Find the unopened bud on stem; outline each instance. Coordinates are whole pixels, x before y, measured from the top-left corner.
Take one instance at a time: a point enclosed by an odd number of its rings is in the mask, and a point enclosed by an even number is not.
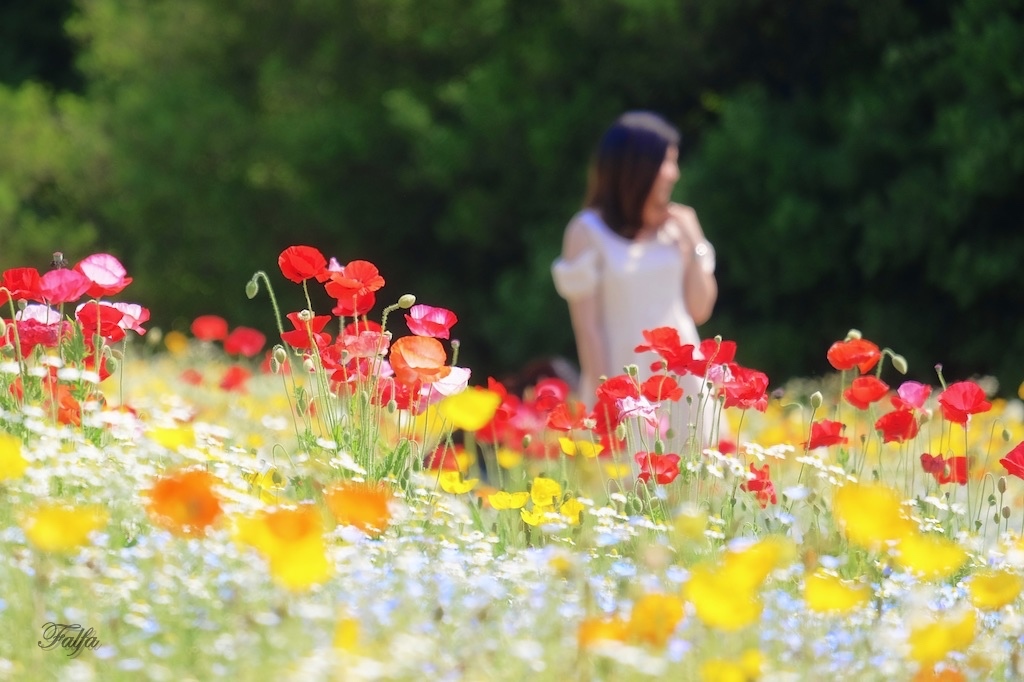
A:
[[[253,299],[258,294],[259,288],[258,282],[257,282],[255,278],[249,280],[245,286],[245,293],[248,299]]]
[[[811,407],[816,410],[823,404],[823,396],[820,391],[816,391],[810,395],[809,399]]]
[[[404,294],[399,298],[398,303],[399,307],[404,309],[408,309],[412,307],[416,302],[416,297],[412,294]]]
[[[905,358],[901,355],[897,354],[893,354],[891,358],[892,364],[895,370],[901,374],[906,374],[908,370],[908,364]]]

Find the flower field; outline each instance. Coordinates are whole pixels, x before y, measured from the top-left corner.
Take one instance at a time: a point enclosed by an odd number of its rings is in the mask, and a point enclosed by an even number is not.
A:
[[[989,380],[946,378],[937,367],[935,386],[900,379],[907,365],[900,355],[852,332],[823,351],[836,373],[815,382],[794,381],[770,392],[768,376],[737,363],[743,346],[720,338],[683,346],[672,329],[647,330],[637,342],[637,365],[654,370],[649,379],[632,367],[605,381],[585,406],[558,377],[540,379],[520,396],[458,364],[457,314],[404,296],[379,306],[386,280],[371,263],[356,260],[342,265],[308,246],[285,249],[273,274],[257,273],[245,288],[250,297],[265,296],[280,329],[276,339],[212,315],[195,319],[188,333],[146,330],[146,308],[122,301],[132,280],[115,258],[101,253],[42,274],[31,268],[8,269],[0,282],[0,659],[0,680],[822,680],[1011,680],[1023,675],[1021,593],[1024,584],[1024,404],[993,398]],[[332,311],[278,311],[274,287],[321,287],[337,304]],[[671,403],[695,403],[712,428],[674,426],[665,416]],[[706,394],[683,396],[675,379],[690,372],[705,378]],[[391,332],[397,318],[410,333]]]

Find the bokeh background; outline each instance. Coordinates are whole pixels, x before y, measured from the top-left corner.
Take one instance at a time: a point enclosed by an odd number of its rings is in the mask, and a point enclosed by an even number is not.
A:
[[[0,269],[29,264],[45,270],[55,250],[73,261],[97,250],[118,255],[136,279],[129,292],[163,329],[185,329],[196,314],[212,313],[272,332],[274,319],[265,295],[248,301],[243,287],[255,270],[268,270],[286,310],[303,308],[301,292],[279,277],[275,257],[288,244],[310,244],[343,262],[362,258],[376,263],[387,280],[382,303],[407,292],[459,314],[460,363],[474,369],[477,380],[514,373],[537,358],[574,355],[566,307],[553,290],[549,273],[565,224],[581,202],[588,158],[599,133],[625,108],[659,111],[683,131],[683,174],[676,198],[694,206],[719,254],[720,303],[701,335],[736,339],[741,363],[766,371],[774,382],[826,373],[825,348],[853,327],[909,359],[911,377],[934,384],[937,362],[948,379],[995,375],[1003,393],[1015,393],[1024,376],[1024,229],[1024,3],[1017,0],[714,0],[36,0],[0,4]]]

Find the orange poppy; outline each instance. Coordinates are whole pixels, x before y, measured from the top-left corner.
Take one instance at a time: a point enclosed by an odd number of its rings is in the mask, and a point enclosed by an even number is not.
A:
[[[325,491],[326,504],[340,525],[353,526],[367,534],[378,535],[388,527],[390,516],[389,502],[392,498],[391,492],[385,486],[354,482],[342,482],[332,486]]]
[[[216,522],[222,513],[220,497],[212,490],[218,479],[204,470],[191,469],[161,477],[149,492],[149,500],[148,509],[155,522],[177,535],[201,534]]]
[[[446,377],[451,369],[445,365],[447,358],[446,353],[440,341],[432,337],[408,336],[400,338],[391,345],[390,362],[397,381],[406,384],[413,384],[417,381],[432,383]]]

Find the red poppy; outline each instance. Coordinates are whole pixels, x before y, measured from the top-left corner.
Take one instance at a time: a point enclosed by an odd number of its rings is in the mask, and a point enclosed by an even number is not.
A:
[[[765,411],[767,407],[767,395],[768,379],[767,375],[759,371],[743,367],[734,363],[728,363],[728,378],[722,382],[720,389],[725,396],[724,407],[737,407],[741,409],[753,408],[761,412]]]
[[[835,421],[825,419],[811,423],[809,440],[804,443],[804,448],[809,450],[821,447],[827,447],[839,444],[846,444],[849,440],[841,434],[845,428],[845,424]]]
[[[874,426],[876,431],[882,432],[883,443],[896,442],[901,443],[912,439],[918,434],[919,426],[915,414],[911,409],[896,409],[884,415],[877,420]]]
[[[70,333],[70,322],[57,322],[49,324],[33,319],[17,320],[14,325],[8,325],[7,342],[13,340],[15,325],[16,327],[22,356],[29,356],[37,345],[46,348],[54,348],[59,344],[62,334]]]
[[[686,370],[696,376],[703,377],[709,374],[711,367],[727,365],[734,362],[737,346],[734,341],[713,338],[702,340],[693,355],[693,359],[686,365]]]
[[[397,408],[409,412],[414,415],[422,414],[427,406],[427,402],[421,394],[422,382],[416,382],[409,384],[404,384],[397,381],[391,376],[378,377],[376,384],[377,393],[373,400],[374,404],[385,405],[394,400]]]
[[[7,304],[10,300],[19,301],[23,300],[42,301],[40,289],[40,275],[35,268],[22,267],[24,268],[14,268],[6,270],[0,280],[0,305]]]
[[[181,373],[180,378],[185,383],[195,386],[200,386],[203,382],[203,377],[201,373],[194,368],[187,368]]]
[[[856,367],[863,374],[871,370],[881,358],[881,352],[877,345],[870,341],[863,339],[853,339],[834,343],[827,352],[827,358],[832,367],[840,371],[847,371]]]
[[[453,471],[457,471],[461,469],[459,462],[458,455],[465,450],[462,446],[457,446],[453,447],[443,442],[425,457],[424,468],[430,470]]]
[[[322,274],[327,267],[327,260],[319,250],[313,247],[300,245],[288,247],[279,255],[278,263],[283,275],[292,282],[299,283]]]
[[[967,458],[963,456],[952,457],[947,460],[941,456],[935,456],[925,453],[919,458],[924,471],[932,475],[940,485],[952,482],[962,485],[966,485],[968,480],[968,465]]]
[[[357,293],[341,298],[336,299],[337,305],[330,311],[335,315],[339,317],[356,317],[367,314],[374,307],[376,300],[376,294],[372,292],[367,292],[363,293]]]
[[[102,382],[112,375],[110,364],[103,356],[102,351],[98,353],[95,349],[86,354],[83,358],[82,362],[85,369],[96,373]]]
[[[678,330],[673,327],[659,327],[654,329],[642,330],[642,335],[646,342],[635,347],[634,352],[639,353],[650,351],[657,353],[664,361],[652,363],[651,371],[659,371],[664,366],[669,368],[676,367],[685,367],[688,362],[692,360],[694,345],[682,345]]]
[[[777,504],[777,496],[776,491],[770,477],[769,465],[765,464],[762,468],[758,469],[752,464],[750,464],[750,472],[755,476],[741,485],[741,489],[753,493],[762,508],[766,508],[770,502],[772,504]]]
[[[39,290],[41,298],[48,304],[57,305],[76,301],[86,294],[93,283],[84,275],[76,270],[62,269],[51,270],[40,277]]]
[[[368,358],[383,357],[387,353],[390,343],[390,335],[375,331],[362,331],[357,334],[344,334],[337,339],[335,346],[347,353],[348,358]]]
[[[617,401],[626,398],[638,399],[640,395],[639,387],[634,379],[625,374],[621,374],[609,378],[600,384],[596,390],[596,394],[599,399],[606,398],[613,401]]]
[[[443,378],[450,373],[451,368],[446,366],[447,356],[442,344],[433,337],[407,336],[398,339],[392,345],[390,351],[390,364],[395,373],[395,379],[401,383],[410,384],[420,381],[428,384]]]
[[[684,392],[674,377],[667,375],[657,374],[644,381],[640,388],[642,396],[652,402],[659,402],[665,400],[676,402],[680,400],[683,396]]]
[[[413,305],[405,316],[410,332],[416,335],[447,339],[450,339],[450,329],[457,321],[456,315],[447,309],[425,305]]]
[[[607,441],[601,440],[607,452],[612,452],[612,438],[620,422],[619,417],[620,411],[618,405],[618,399],[613,396],[603,395],[598,393],[595,405],[588,419],[588,423],[592,424],[591,430],[602,438],[607,437]]]
[[[294,330],[282,333],[281,339],[296,349],[311,349],[311,343],[315,343],[319,347],[326,346],[330,341],[330,336],[320,332],[332,318],[326,315],[320,316],[315,316],[305,319],[303,313],[299,312],[286,313],[286,318],[293,324]]]
[[[889,392],[889,386],[876,377],[871,375],[858,377],[853,380],[850,387],[845,390],[843,395],[850,404],[859,409],[866,410],[871,404],[880,400]]]
[[[376,266],[365,260],[355,260],[344,266],[341,272],[332,273],[330,278],[325,284],[325,289],[329,295],[338,300],[350,300],[356,296],[360,296],[377,291],[383,287],[385,283]]]
[[[231,331],[224,341],[224,349],[226,353],[233,355],[242,355],[246,357],[253,357],[261,352],[266,342],[266,336],[261,332],[252,328],[241,326]]]
[[[78,308],[76,312],[76,318],[81,326],[86,344],[92,347],[96,336],[103,338],[109,343],[116,343],[125,337],[125,330],[120,326],[124,313],[110,305],[91,301]]]
[[[961,485],[967,485],[968,481],[968,460],[966,456],[954,456],[946,460],[942,473],[935,476],[939,484],[954,483]]]
[[[556,377],[547,377],[538,381],[533,389],[533,398],[531,406],[534,410],[543,413],[548,413],[568,398],[570,390],[567,382]]]
[[[587,418],[586,405],[580,401],[570,401],[558,405],[548,413],[547,426],[555,430],[566,432],[576,430],[582,430],[586,429],[585,421]]]
[[[944,418],[951,422],[966,426],[969,418],[972,414],[984,413],[991,409],[992,405],[985,398],[984,391],[975,383],[967,381],[950,384],[940,395],[938,400]]]
[[[237,365],[235,365],[228,368],[222,377],[219,385],[221,389],[226,390],[244,391],[246,381],[251,377],[251,373],[247,368]]]
[[[1024,479],[1024,442],[1021,442],[1006,454],[1005,457],[999,460],[1000,464],[1004,467],[1009,474],[1018,478]]]
[[[634,459],[641,469],[637,477],[646,483],[653,477],[658,484],[665,485],[671,483],[680,474],[679,467],[680,455],[672,453],[658,455],[652,452],[639,452],[634,455]]]
[[[223,318],[216,315],[203,315],[196,318],[191,325],[191,331],[194,337],[202,341],[220,341],[226,339],[228,332],[228,322]]]
[[[509,393],[504,385],[494,377],[488,377],[487,389],[500,395],[501,401],[495,413],[490,422],[477,432],[476,437],[478,441],[489,444],[507,442],[506,435],[513,430],[510,423],[518,411],[520,404],[518,396]]]
[[[366,319],[361,319],[349,322],[342,331],[342,335],[357,335],[363,332],[373,332],[382,333],[383,329],[380,324],[372,320]]]
[[[94,299],[118,294],[132,282],[133,278],[126,276],[126,270],[117,258],[109,254],[100,253],[88,256],[74,266],[74,270],[80,273],[89,279],[91,284],[86,294]]]

